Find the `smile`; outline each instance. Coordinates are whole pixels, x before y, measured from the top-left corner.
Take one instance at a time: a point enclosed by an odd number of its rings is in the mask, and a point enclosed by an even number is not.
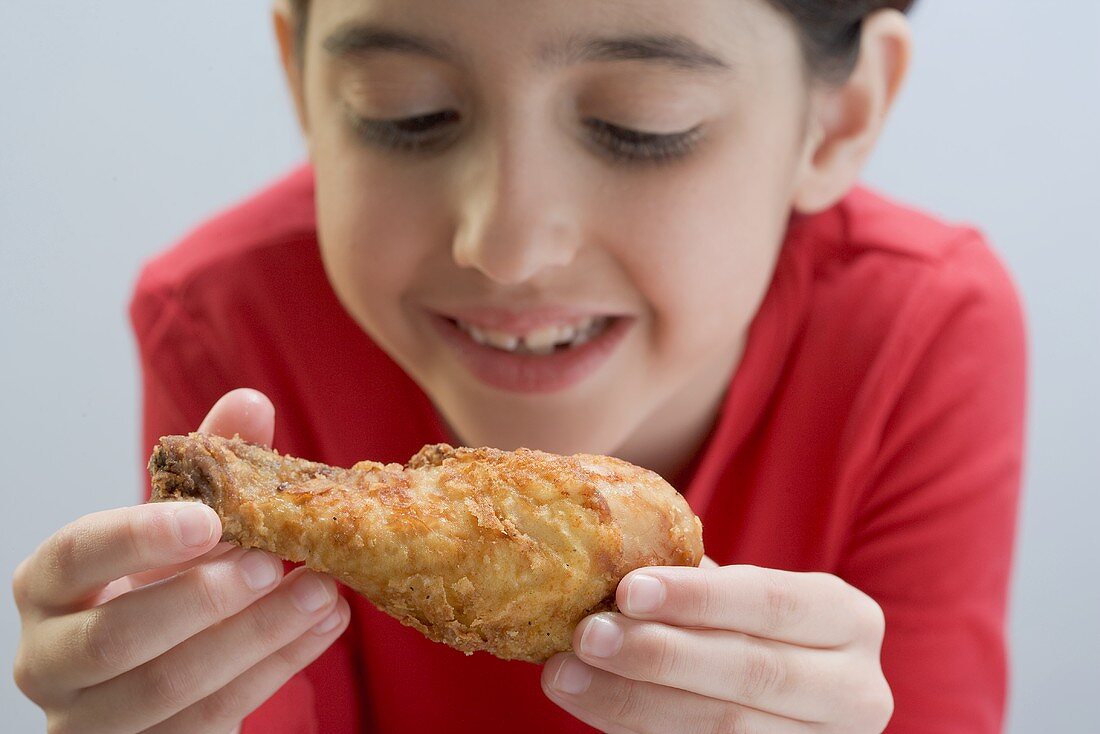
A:
[[[429,322],[448,349],[477,380],[487,386],[511,392],[528,393],[548,393],[565,389],[587,380],[614,354],[636,322],[633,316],[594,312],[583,313],[563,308],[547,308],[518,312],[495,309],[468,310],[458,313],[429,312]]]
[[[483,328],[455,319],[454,323],[476,343],[507,352],[521,354],[548,355],[558,351],[578,347],[599,336],[606,330],[611,321],[609,317],[586,316],[573,323],[544,326],[521,334],[516,334],[498,330]]]

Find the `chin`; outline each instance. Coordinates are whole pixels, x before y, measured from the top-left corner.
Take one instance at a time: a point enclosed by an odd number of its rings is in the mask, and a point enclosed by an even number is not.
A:
[[[571,411],[568,405],[553,404],[552,399],[539,401],[532,405],[494,405],[490,402],[466,400],[452,401],[443,399],[437,404],[463,444],[475,447],[487,446],[508,450],[524,447],[565,455],[580,453],[614,455],[629,433],[630,418],[610,409],[606,402],[594,407],[590,405]]]

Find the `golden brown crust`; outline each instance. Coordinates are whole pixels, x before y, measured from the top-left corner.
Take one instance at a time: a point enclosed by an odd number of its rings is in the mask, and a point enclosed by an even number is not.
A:
[[[507,452],[488,448],[453,448],[445,444],[426,446],[404,466],[363,461],[346,470],[295,458],[240,440],[194,434],[162,437],[150,460],[154,501],[185,499],[204,501],[221,515],[225,538],[246,547],[257,547],[337,577],[389,614],[433,639],[464,651],[486,650],[499,657],[539,662],[569,647],[574,626],[588,613],[613,608],[614,589],[626,572],[645,565],[698,565],[702,557],[701,524],[678,493],[654,473],[613,458],[590,455],[558,456],[528,449]]]

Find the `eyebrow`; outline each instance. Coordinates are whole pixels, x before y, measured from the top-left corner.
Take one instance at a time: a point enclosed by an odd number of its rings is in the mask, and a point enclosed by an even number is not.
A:
[[[547,48],[541,56],[552,65],[564,65],[592,61],[613,61],[632,60],[649,62],[689,71],[731,71],[731,65],[690,38],[674,34],[654,34],[650,35],[604,38],[571,38],[562,44]]]
[[[557,67],[586,62],[641,61],[688,71],[715,72],[732,70],[730,64],[692,39],[677,34],[651,34],[619,37],[572,37],[542,49],[537,58],[541,64]],[[324,41],[323,46],[329,53],[337,57],[365,56],[377,52],[392,52],[419,55],[443,61],[456,61],[462,56],[455,47],[445,41],[369,24],[353,23],[340,27]]]
[[[323,47],[334,56],[341,57],[367,55],[373,52],[394,52],[421,55],[441,60],[453,60],[459,55],[447,42],[367,24],[353,24],[340,27],[324,41]]]

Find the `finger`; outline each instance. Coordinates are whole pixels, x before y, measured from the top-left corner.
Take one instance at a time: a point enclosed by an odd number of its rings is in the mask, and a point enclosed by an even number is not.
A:
[[[884,624],[881,609],[869,597],[832,575],[821,573],[798,573],[747,566],[727,566],[714,569],[674,567],[649,567],[629,573],[618,586],[616,600],[619,610],[633,618],[663,622],[677,626],[727,629],[807,647],[839,647],[857,640],[866,640],[871,646],[881,641]]]
[[[318,658],[346,630],[350,617],[350,609],[345,599],[339,599],[335,608],[328,616],[299,638],[263,660],[221,689],[147,731],[157,734],[188,734],[192,732],[229,730],[254,710],[281,687],[296,673]]]
[[[859,682],[849,673],[848,654],[841,651],[804,648],[724,630],[686,629],[655,622],[641,622],[615,613],[603,613],[586,618],[578,627],[572,640],[577,656],[587,664],[630,679],[649,682],[739,704],[785,717],[806,721],[827,721],[843,703],[836,692],[855,688]],[[852,678],[850,687],[844,683],[846,678]]]
[[[94,604],[99,605],[126,593],[171,577],[197,565],[221,556],[238,547],[230,542],[220,542],[209,551],[197,557],[178,564],[174,564],[123,577],[109,583],[100,595],[95,599]]]
[[[577,718],[610,734],[654,734],[668,732],[737,732],[741,734],[809,734],[816,725],[781,717],[736,704],[646,682],[632,680],[589,666],[571,654],[559,654],[546,663],[542,676],[543,689],[549,698]]]
[[[215,546],[221,535],[220,519],[212,509],[195,502],[165,502],[98,512],[83,517],[66,526],[45,541],[17,570],[13,584],[16,598],[21,610],[32,608],[63,610],[78,606],[99,594],[108,583],[124,576],[184,562],[202,555]]]
[[[94,608],[43,620],[28,642],[28,652],[37,658],[36,672],[57,686],[69,690],[85,688],[118,676],[163,654],[185,640],[241,611],[276,587],[283,571],[282,563],[272,555],[258,550],[236,550],[198,565],[172,578],[140,588]]]
[[[337,594],[333,580],[302,568],[288,574],[279,588],[227,620],[191,638],[139,668],[83,691],[72,709],[77,720],[95,722],[100,731],[142,730],[166,719],[219,690],[250,668],[299,637],[327,616],[336,604]]]
[[[248,388],[239,388],[225,394],[216,402],[200,425],[198,432],[231,438],[238,433],[243,440],[267,446],[272,444],[274,436],[274,423],[275,409],[269,398],[259,391]]]

